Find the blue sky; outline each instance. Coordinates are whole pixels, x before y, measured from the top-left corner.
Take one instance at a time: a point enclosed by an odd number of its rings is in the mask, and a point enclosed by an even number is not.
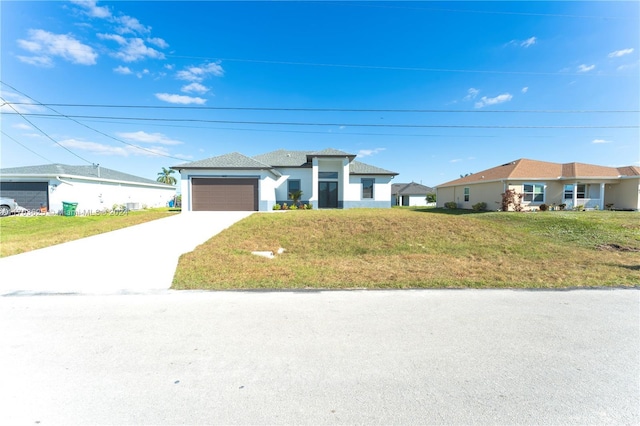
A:
[[[583,162],[610,166],[640,165],[640,2],[225,2],[119,1],[115,2],[1,1],[1,167],[52,163],[100,165],[154,180],[161,168],[236,151],[252,156],[278,149],[317,150],[331,147],[360,155],[359,160],[400,173],[397,182],[415,181],[432,186],[519,158],[559,162]]]

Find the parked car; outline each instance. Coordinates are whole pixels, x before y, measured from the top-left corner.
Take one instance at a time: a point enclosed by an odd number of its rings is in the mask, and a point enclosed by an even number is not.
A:
[[[8,216],[15,211],[18,206],[14,199],[4,197],[0,197],[0,216],[5,217],[3,216]]]

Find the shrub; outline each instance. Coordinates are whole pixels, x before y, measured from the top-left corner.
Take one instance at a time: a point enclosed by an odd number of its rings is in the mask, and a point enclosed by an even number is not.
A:
[[[444,207],[448,209],[457,209],[457,203],[452,201],[450,202],[448,202],[444,203]]]
[[[297,210],[298,208],[296,204],[292,204],[289,208],[291,210]]]
[[[566,206],[566,204],[564,203],[558,205],[559,210],[565,210]]]
[[[486,211],[487,207],[487,204],[484,202],[480,202],[473,205],[472,208],[475,211]]]
[[[516,193],[516,191],[512,189],[508,189],[502,194],[502,198],[501,203],[502,211],[509,211],[513,206],[513,210],[518,212],[522,211],[521,201],[523,197],[523,194]]]
[[[282,208],[280,204],[276,203],[273,207],[273,210],[281,210],[281,208]]]
[[[544,203],[540,205],[539,208],[540,211],[546,211],[548,210],[548,206]]]
[[[289,209],[289,205],[288,207],[287,203],[283,203],[281,207],[283,211],[284,210],[288,210]]]

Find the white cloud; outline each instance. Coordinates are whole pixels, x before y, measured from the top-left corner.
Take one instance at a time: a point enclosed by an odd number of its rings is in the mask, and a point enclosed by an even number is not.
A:
[[[66,148],[85,151],[98,155],[109,155],[123,156],[125,157],[129,155],[129,151],[123,147],[117,147],[94,142],[75,140],[77,139],[68,139],[59,142],[60,145]]]
[[[528,48],[536,43],[537,39],[536,37],[531,37],[521,42],[520,45],[522,47]]]
[[[164,156],[169,155],[169,151],[164,147],[152,147],[140,149],[140,148],[133,146],[113,146],[95,142],[85,141],[74,139],[69,139],[58,142],[61,146],[71,149],[85,151],[95,155],[128,157],[130,155],[138,155],[154,157],[161,155]]]
[[[209,88],[208,88],[201,84],[196,82],[193,82],[193,83],[186,85],[181,88],[181,91],[188,93],[196,93],[203,94],[209,91]]]
[[[463,159],[454,159],[450,160],[451,163],[455,163],[463,161]]]
[[[510,101],[513,97],[510,93],[505,93],[492,98],[489,98],[485,96],[480,99],[480,101],[476,102],[475,105],[476,108],[482,108],[486,106],[494,105]]]
[[[527,87],[523,87],[521,90],[522,93],[527,93],[529,88]]]
[[[590,65],[582,64],[578,66],[578,72],[587,72],[592,70],[595,69],[596,66],[594,64]]]
[[[108,18],[112,16],[111,12],[108,7],[100,7],[95,4],[98,2],[91,0],[71,0],[72,3],[84,8],[87,15],[92,17],[101,18]]]
[[[165,57],[163,53],[145,45],[144,40],[137,38],[130,38],[128,39],[120,35],[114,34],[96,34],[101,39],[114,41],[121,46],[119,50],[111,55],[126,62],[135,62],[147,58],[160,59],[164,59]]]
[[[365,157],[374,155],[379,153],[385,150],[387,148],[377,148],[373,149],[363,149],[358,152],[357,156],[360,157]]]
[[[160,38],[148,38],[147,41],[152,44],[153,44],[162,49],[168,48],[169,46],[169,44],[164,40]]]
[[[468,93],[463,99],[463,101],[467,101],[475,99],[478,94],[481,91],[479,90],[474,88],[470,88],[468,89]]]
[[[612,141],[601,139],[595,139],[591,142],[594,144],[604,144],[611,143]]]
[[[115,30],[121,34],[147,34],[151,32],[151,28],[143,25],[135,18],[128,16],[121,16],[116,19],[116,22],[123,25]]]
[[[35,105],[33,100],[31,99],[16,93],[4,91],[0,91],[0,97],[8,104],[3,104],[0,108],[0,112],[5,113],[26,113],[44,111],[43,107],[39,105]],[[20,105],[13,104],[9,105],[9,103],[13,103],[13,102],[22,104]]]
[[[158,99],[169,103],[180,104],[197,104],[201,105],[206,103],[206,99],[181,95],[164,93],[156,93],[155,95]]]
[[[112,70],[116,73],[124,75],[128,75],[134,73],[127,67],[119,66],[115,68]]]
[[[640,62],[640,61],[637,61],[637,62],[629,64],[621,65],[616,68],[618,72],[619,71],[623,71],[631,69],[636,68]]]
[[[72,63],[83,65],[92,65],[96,64],[98,55],[90,46],[82,43],[71,36],[62,34],[55,34],[39,29],[36,30],[32,29],[28,31],[29,37],[27,40],[19,39],[17,45],[35,55],[31,57],[19,56],[20,61],[34,65],[47,66],[53,66],[53,57],[60,57]]]
[[[177,78],[181,80],[196,82],[202,82],[203,80],[211,75],[216,76],[224,76],[224,71],[222,67],[218,62],[214,63],[207,63],[201,66],[195,66],[189,67],[184,70],[179,71],[177,74]]]
[[[138,131],[136,132],[128,132],[116,133],[117,136],[121,138],[126,140],[140,143],[144,143],[166,145],[178,145],[183,144],[183,142],[176,140],[171,139],[161,133],[147,133],[143,131]]]
[[[24,130],[31,130],[33,129],[29,126],[23,123],[18,123],[13,125],[12,126],[12,127],[17,129]]]
[[[609,59],[610,58],[619,57],[630,54],[635,50],[632,48],[628,48],[626,49],[625,49],[614,51],[608,54]]]

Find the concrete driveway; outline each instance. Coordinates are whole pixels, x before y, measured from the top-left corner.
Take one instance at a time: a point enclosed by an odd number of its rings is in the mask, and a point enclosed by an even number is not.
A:
[[[188,212],[130,227],[62,244],[0,259],[0,269],[2,273],[0,280],[0,295],[21,294],[115,294],[158,292],[169,289],[180,255],[190,251],[223,230],[254,212]]]

